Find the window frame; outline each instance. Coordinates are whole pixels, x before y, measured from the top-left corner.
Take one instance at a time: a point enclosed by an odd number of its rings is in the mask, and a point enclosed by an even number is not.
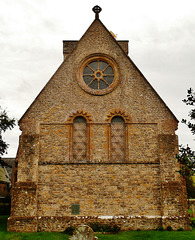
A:
[[[88,63],[87,62],[85,68],[84,66],[83,75],[83,79],[86,85],[90,88],[94,90],[102,90],[106,89],[112,85],[114,80],[114,71],[110,63],[104,60],[104,61],[101,59],[98,59],[91,61]]]
[[[128,124],[125,118],[121,115],[115,114],[117,115],[113,115],[109,120],[108,133],[109,133],[108,136],[109,140],[108,138],[108,145],[109,155],[108,153],[109,162],[115,162],[113,163],[119,162],[117,163],[123,162],[127,162],[128,160]],[[112,125],[111,126],[112,122],[112,119],[115,117],[121,117],[123,119],[124,123],[124,158],[122,159],[117,160],[117,161],[112,159],[112,152],[111,154],[112,148],[112,141],[111,143],[112,139],[111,135],[112,133],[111,134],[112,129],[111,131]]]
[[[89,162],[90,160],[90,128],[89,119],[82,115],[76,115],[72,120],[70,126],[70,161],[73,162],[81,163],[85,162]],[[77,117],[81,117],[85,119],[86,123],[86,159],[80,160],[82,161],[75,160],[73,155],[74,153],[74,142],[73,144],[74,136],[74,121]]]
[[[77,78],[79,86],[85,91],[93,95],[104,95],[109,93],[114,90],[117,86],[119,82],[120,78],[120,74],[118,65],[114,59],[104,54],[92,54],[94,55],[90,55],[83,60],[79,65]],[[92,61],[93,63],[95,61],[102,61],[107,63],[108,64],[112,67],[113,71],[114,78],[112,82],[107,88],[101,89],[93,89],[88,86],[85,82],[83,78],[83,74],[84,70],[88,64],[89,65]]]

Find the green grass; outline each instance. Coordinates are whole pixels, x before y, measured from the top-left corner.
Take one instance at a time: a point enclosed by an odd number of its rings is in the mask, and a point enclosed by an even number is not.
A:
[[[118,234],[95,234],[99,239],[100,240],[149,240],[147,239],[154,240],[194,240],[195,238],[195,229],[192,231],[180,231],[182,232],[174,231],[169,232],[167,231],[130,231],[122,232]],[[7,232],[7,220],[8,216],[0,216],[0,239],[3,240],[57,240],[66,239],[68,240],[69,236],[65,234],[61,233],[44,232],[30,233],[19,233]]]
[[[119,234],[115,235],[106,235],[100,236],[102,235],[95,235],[98,236],[99,240],[141,240],[148,240],[146,239],[155,240],[194,240],[195,238],[195,231],[186,231],[180,232],[174,231],[170,232],[166,231],[161,232],[159,231],[126,231],[128,232],[123,232]]]

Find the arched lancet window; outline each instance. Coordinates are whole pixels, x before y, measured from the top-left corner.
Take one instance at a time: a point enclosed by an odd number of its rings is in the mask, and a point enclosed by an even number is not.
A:
[[[86,160],[87,156],[87,130],[86,119],[84,118],[85,117],[79,116],[75,118],[73,122],[73,159],[79,161]]]
[[[124,120],[123,118],[119,116],[116,116],[112,118],[111,123],[111,160],[116,161],[120,161],[125,159],[125,125]]]

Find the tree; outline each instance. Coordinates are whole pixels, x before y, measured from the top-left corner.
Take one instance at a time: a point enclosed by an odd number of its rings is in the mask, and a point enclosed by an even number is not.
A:
[[[195,151],[193,151],[187,144],[187,147],[185,147],[181,145],[179,148],[179,154],[176,156],[178,161],[181,165],[180,166],[180,170],[178,171],[181,175],[182,177],[186,179],[186,185],[189,199],[190,198],[194,198],[195,196],[195,188],[193,184],[191,176],[192,177],[195,173]],[[195,103],[195,93],[193,89],[191,87],[188,91],[187,89],[187,98],[182,101],[187,105],[193,106],[189,113],[190,121],[185,120],[187,119],[182,119],[182,123],[186,124],[194,136],[195,134],[195,123],[191,122],[194,121],[195,121],[195,107],[194,109]]]
[[[191,149],[187,144],[187,147],[183,147],[182,144],[179,149],[179,154],[175,157],[177,157],[178,161],[181,165],[180,170],[178,171],[182,176],[183,177],[189,180],[191,176],[193,176],[195,172],[195,152],[191,150]]]
[[[6,153],[7,153],[7,151],[9,144],[8,144],[3,140],[2,133],[9,129],[12,129],[15,125],[15,119],[13,118],[9,118],[6,111],[4,109],[3,111],[1,107],[0,108],[0,165],[5,166],[6,164],[1,158],[2,155]]]
[[[190,112],[189,113],[189,118],[190,116],[191,121],[188,121],[188,123],[186,119],[182,119],[182,123],[185,123],[191,131],[194,136],[195,134],[195,123],[190,122],[192,121],[193,119],[195,122],[195,108],[192,108]],[[191,87],[188,91],[187,89],[187,99],[184,99],[183,102],[185,102],[187,106],[188,105],[195,106],[195,92]]]

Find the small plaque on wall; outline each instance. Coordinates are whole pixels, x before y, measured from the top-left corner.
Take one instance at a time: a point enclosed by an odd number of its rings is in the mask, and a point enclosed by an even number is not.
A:
[[[80,213],[80,204],[72,204],[71,209],[71,214],[74,215],[79,215]]]

